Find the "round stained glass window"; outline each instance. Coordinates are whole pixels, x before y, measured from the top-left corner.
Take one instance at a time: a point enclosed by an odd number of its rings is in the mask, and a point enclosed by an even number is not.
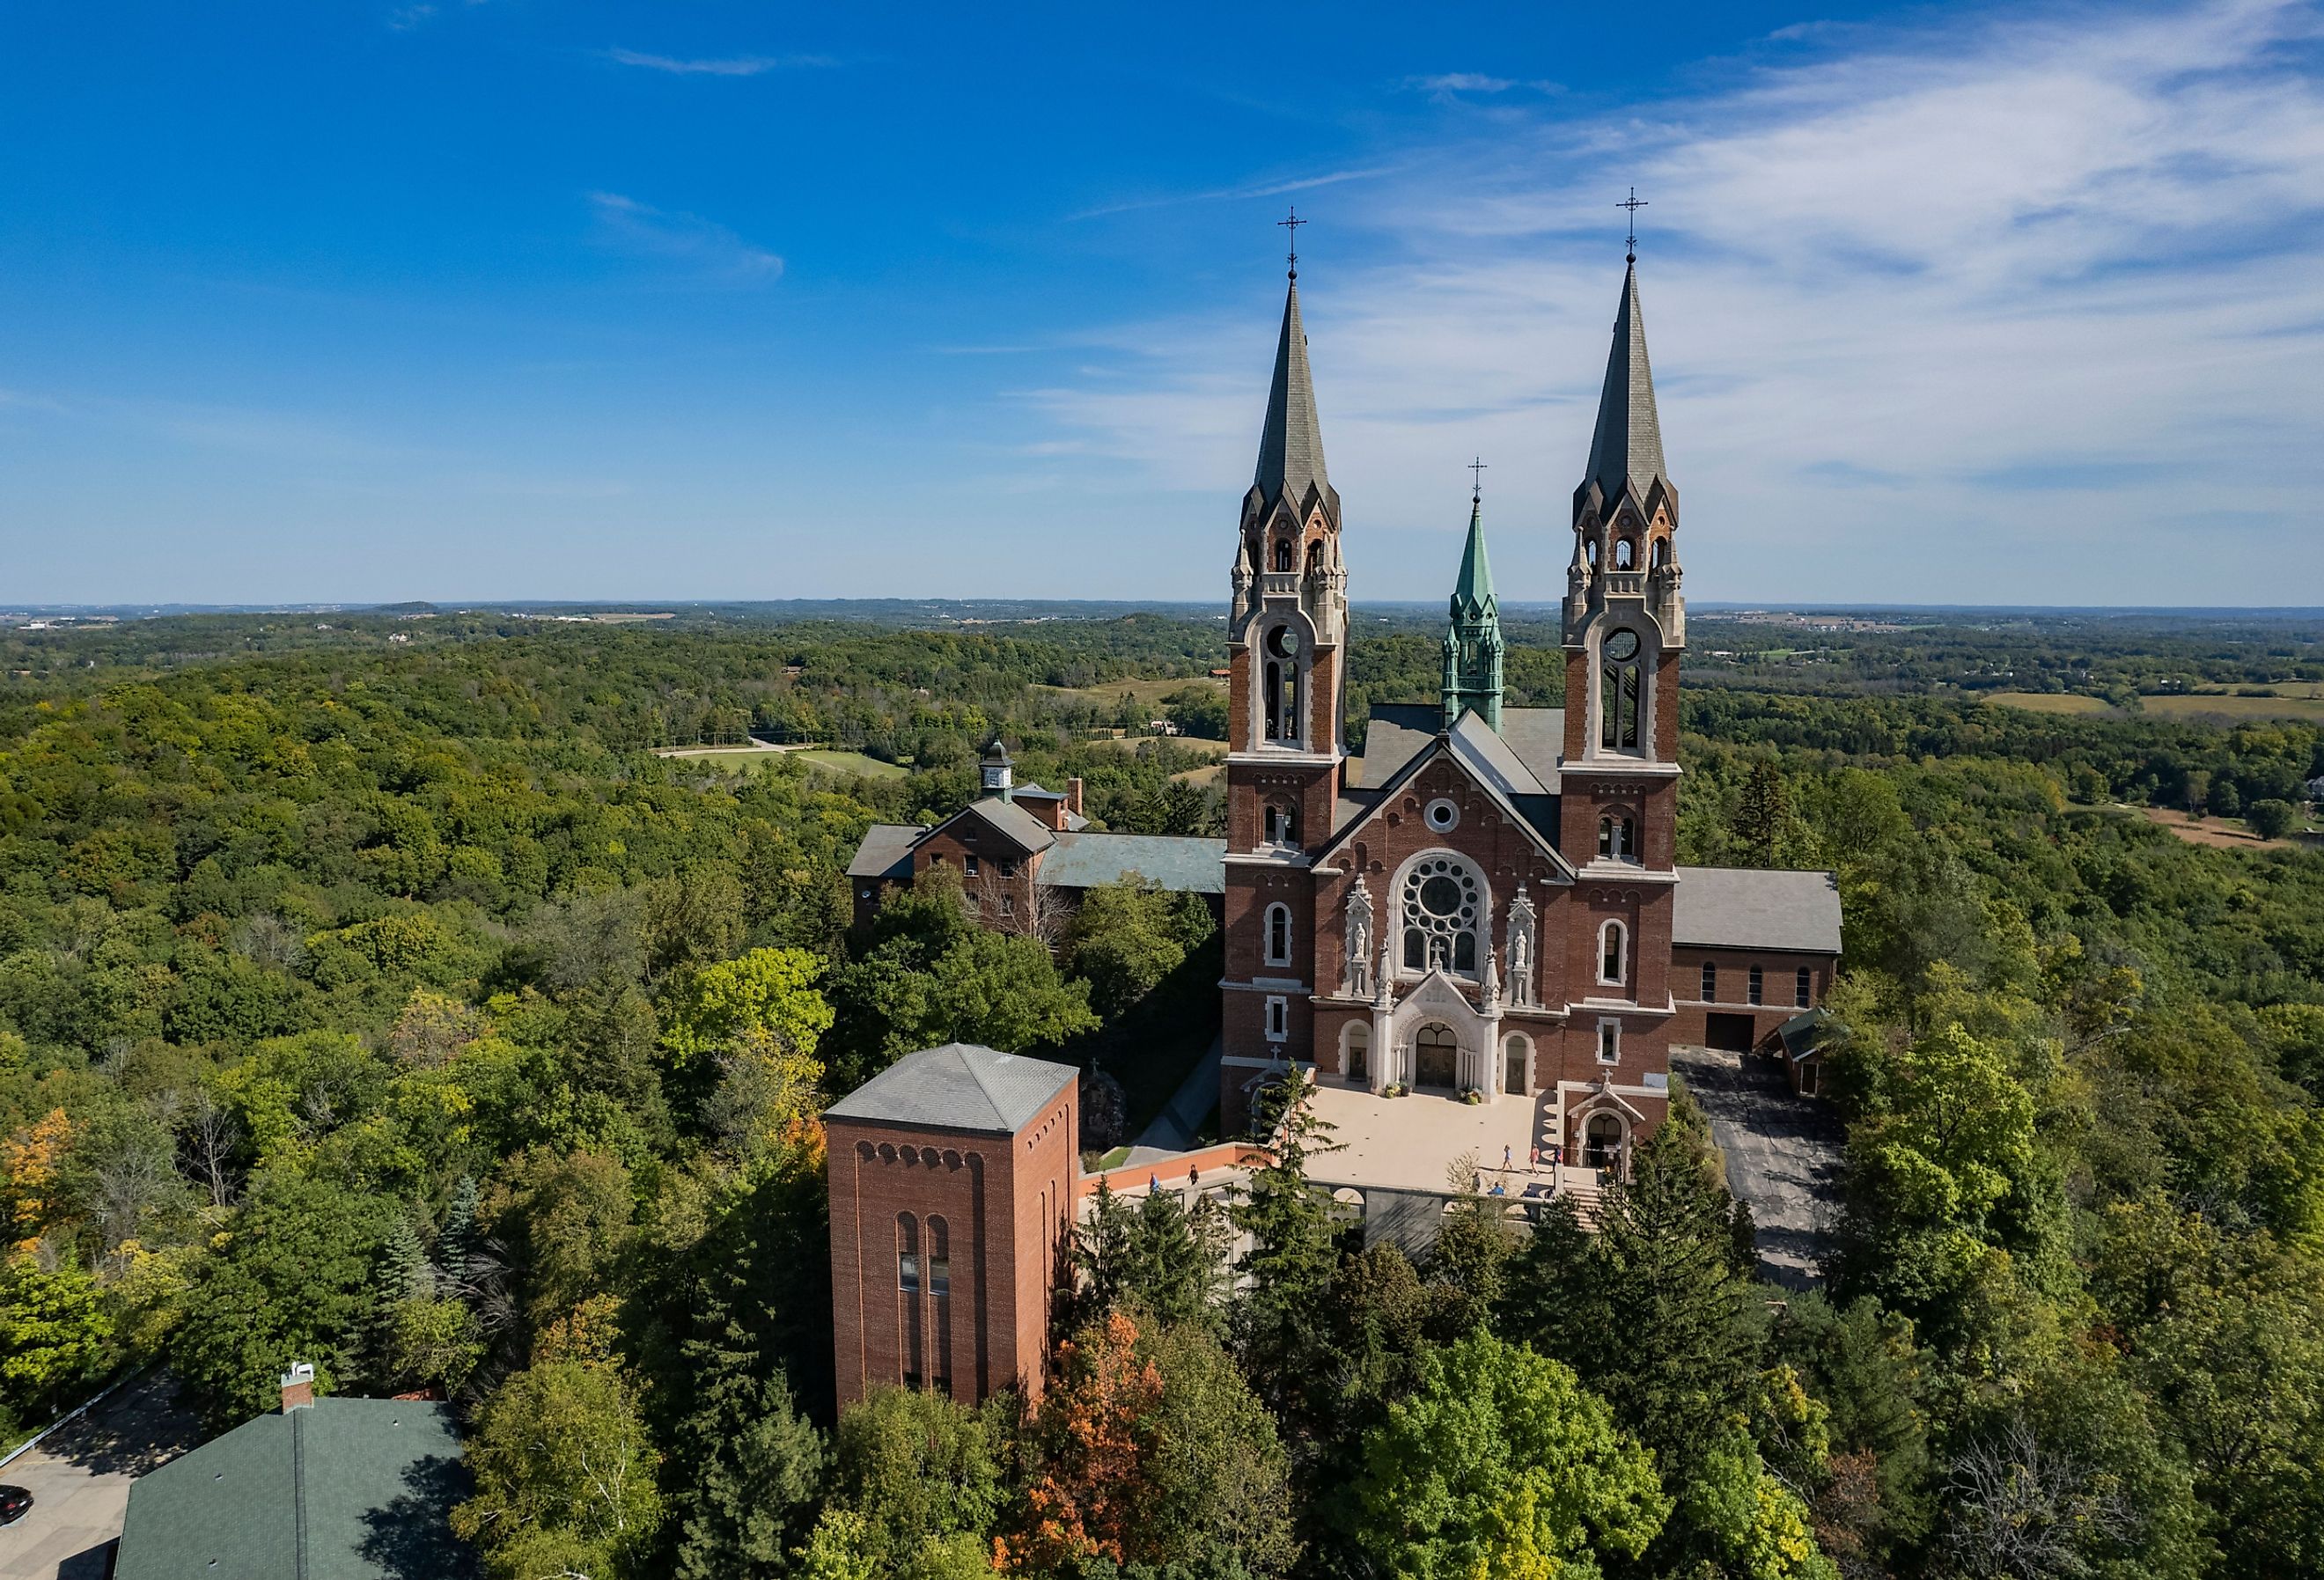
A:
[[[1475,869],[1450,854],[1425,857],[1406,873],[1400,902],[1404,967],[1414,972],[1437,968],[1473,976],[1479,968],[1477,929],[1486,899]]]
[[[1636,633],[1627,630],[1619,630],[1610,633],[1604,641],[1603,651],[1606,658],[1618,661],[1626,661],[1636,657],[1639,650],[1639,642]]]

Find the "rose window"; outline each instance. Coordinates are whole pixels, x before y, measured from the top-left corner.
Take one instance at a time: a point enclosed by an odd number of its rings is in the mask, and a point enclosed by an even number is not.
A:
[[[1438,967],[1471,976],[1477,973],[1477,926],[1484,892],[1473,870],[1456,857],[1443,855],[1422,859],[1406,876],[1402,899],[1404,968],[1417,971]]]

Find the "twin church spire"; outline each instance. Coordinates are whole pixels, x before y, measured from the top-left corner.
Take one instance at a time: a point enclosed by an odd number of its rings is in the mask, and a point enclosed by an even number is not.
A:
[[[1286,572],[1325,583],[1324,608],[1310,610],[1319,639],[1336,647],[1344,610],[1344,572],[1339,557],[1340,497],[1329,480],[1295,269],[1290,276],[1253,483],[1245,501],[1243,530],[1235,568],[1235,624],[1240,630],[1268,594],[1289,595]],[[1601,570],[1645,571],[1651,553],[1658,596],[1665,592],[1675,605],[1676,564],[1670,548],[1677,502],[1667,478],[1634,256],[1626,270],[1584,478],[1574,494],[1576,548],[1569,585],[1569,625],[1591,593],[1602,599]],[[1443,703],[1447,728],[1472,710],[1498,732],[1503,705],[1505,654],[1477,490],[1443,642]],[[1665,646],[1678,646],[1683,627],[1672,621]],[[1300,587],[1302,604],[1318,602],[1310,586]]]

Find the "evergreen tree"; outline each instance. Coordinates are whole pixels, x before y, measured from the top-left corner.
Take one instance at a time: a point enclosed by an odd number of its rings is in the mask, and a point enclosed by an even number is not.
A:
[[[1568,1363],[1612,1403],[1619,1419],[1659,1454],[1666,1471],[1690,1464],[1742,1412],[1758,1367],[1756,1341],[1743,1320],[1751,1264],[1737,1238],[1737,1207],[1725,1188],[1700,1110],[1678,1093],[1665,1123],[1634,1154],[1632,1177],[1606,1189],[1592,1233],[1583,1234],[1570,1215],[1553,1215],[1511,1262],[1503,1306],[1505,1332]],[[1606,1342],[1614,1334],[1651,1335],[1651,1342],[1636,1345]]]
[[[790,1388],[779,1371],[764,1372],[754,1349],[729,1349],[705,1343],[688,1348],[696,1365],[694,1409],[676,1434],[680,1473],[674,1509],[680,1521],[676,1568],[680,1580],[753,1580],[788,1573],[790,1551],[805,1540],[813,1524],[825,1455],[814,1428],[797,1411]]]
[[[1329,1207],[1309,1185],[1305,1171],[1309,1152],[1328,1143],[1328,1128],[1313,1114],[1303,1078],[1296,1073],[1263,1095],[1259,1112],[1279,1113],[1274,1156],[1249,1177],[1247,1198],[1233,1208],[1233,1224],[1251,1243],[1235,1268],[1242,1283],[1229,1317],[1232,1348],[1253,1386],[1292,1436],[1295,1454],[1320,1430],[1314,1389],[1327,1369],[1321,1362],[1323,1326],[1317,1320],[1339,1259]]]

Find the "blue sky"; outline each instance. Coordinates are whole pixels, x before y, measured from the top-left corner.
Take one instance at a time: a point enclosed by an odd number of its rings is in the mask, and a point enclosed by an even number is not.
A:
[[[1505,597],[1554,598],[1622,264],[1618,197],[1641,188],[1641,284],[1697,599],[2217,605],[2324,603],[2324,7],[2254,0],[2173,6],[1369,5],[844,7],[456,0],[200,5],[23,0],[0,23],[0,602],[991,596],[1222,598],[1280,308],[1283,210],[1300,208],[1303,297],[1356,598],[1434,597],[1456,568],[1471,453],[1484,455],[1492,551]]]

